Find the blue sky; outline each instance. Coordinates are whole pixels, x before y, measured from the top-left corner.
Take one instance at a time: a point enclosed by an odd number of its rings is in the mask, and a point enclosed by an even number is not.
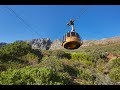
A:
[[[6,5],[9,7],[13,10],[29,24],[32,29],[30,29],[34,32],[31,32],[29,28],[22,23],[16,16],[7,9],[4,5],[0,5],[0,42],[6,42],[8,43],[13,42],[17,40],[28,40],[36,38],[50,38],[52,41],[58,39],[62,39],[63,35],[67,32],[71,30],[71,28],[66,26],[66,24],[70,19],[71,18],[75,19],[75,26],[76,32],[78,32],[80,36],[81,36],[83,40],[92,40],[106,38],[116,36],[120,36],[120,5]],[[87,11],[83,14],[81,16],[83,9],[87,9]],[[37,35],[34,31],[38,33],[40,34],[38,35]]]

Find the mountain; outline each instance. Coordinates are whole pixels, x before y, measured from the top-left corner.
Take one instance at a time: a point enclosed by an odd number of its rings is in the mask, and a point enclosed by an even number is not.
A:
[[[51,45],[50,50],[63,49],[65,49],[61,46],[62,44],[62,40],[58,39],[54,41],[51,43]]]
[[[98,40],[85,40],[83,41],[83,45],[81,47],[89,46],[96,45],[107,45],[111,44],[118,43],[120,42],[120,36],[115,36],[117,37],[105,38]]]
[[[51,38],[40,38],[36,39],[28,40],[23,41],[29,43],[32,47],[33,49],[48,50],[65,49],[61,46],[62,44],[62,40],[58,39],[56,39],[56,40],[52,42],[50,39]],[[118,43],[120,42],[120,36],[115,36],[117,37],[105,38],[98,40],[83,40],[83,46],[82,44],[81,48],[84,47],[96,45],[107,45],[111,44]],[[2,43],[4,42],[0,43],[0,47],[1,47],[7,44],[8,43]],[[21,40],[16,40],[19,42],[24,42]]]
[[[7,44],[8,43],[1,42],[0,44],[0,48],[1,47]]]
[[[50,38],[38,38],[39,39],[25,40],[23,41],[23,40],[17,40],[15,42],[26,42],[31,45],[32,49],[48,50],[50,47],[52,42],[51,42]],[[0,47],[2,47],[3,45],[6,45],[7,43],[0,43]],[[8,44],[9,44],[9,43]]]
[[[34,49],[48,50],[49,49],[51,45],[51,41],[50,38],[40,38],[38,39],[26,40],[25,42],[29,43],[32,47]]]
[[[95,45],[107,45],[116,43],[120,43],[120,36],[115,36],[117,37],[105,38],[98,40],[83,40],[83,46],[82,44],[81,48],[84,47]],[[52,50],[59,49],[63,49],[62,45],[61,47],[62,41],[58,39],[54,41],[53,42],[51,45],[50,49]]]

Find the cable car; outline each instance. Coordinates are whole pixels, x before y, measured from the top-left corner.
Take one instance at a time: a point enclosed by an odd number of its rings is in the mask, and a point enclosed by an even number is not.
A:
[[[74,49],[78,49],[83,43],[80,36],[77,32],[75,32],[74,24],[74,20],[72,19],[71,18],[69,23],[67,23],[67,25],[72,27],[71,31],[70,31],[63,36],[63,39],[62,46],[67,49],[73,50]]]

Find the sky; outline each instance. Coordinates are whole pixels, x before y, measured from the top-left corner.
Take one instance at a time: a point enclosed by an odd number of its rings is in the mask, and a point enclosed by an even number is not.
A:
[[[9,43],[13,42],[17,40],[29,40],[39,38],[49,38],[53,41],[57,39],[62,39],[64,34],[71,30],[71,27],[67,27],[66,25],[69,21],[71,18],[75,20],[74,25],[75,23],[75,29],[77,33],[81,36],[83,40],[95,40],[112,37],[116,36],[120,36],[120,5],[0,5],[0,42],[4,42]],[[12,12],[7,8],[11,8],[16,14],[22,18],[23,22]],[[24,24],[25,21],[26,24]],[[29,25],[29,28],[28,26],[26,25]],[[86,10],[85,12],[83,11]]]

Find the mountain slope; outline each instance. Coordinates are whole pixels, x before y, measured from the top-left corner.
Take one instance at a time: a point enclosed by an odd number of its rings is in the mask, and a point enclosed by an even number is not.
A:
[[[62,44],[62,40],[58,39],[56,39],[56,40],[52,42],[50,39],[51,38],[37,38],[39,39],[25,40],[25,42],[29,43],[32,47],[33,49],[48,50],[65,49],[61,46]],[[118,37],[105,38],[98,40],[83,40],[83,45],[79,48],[88,47],[86,46],[100,45],[107,45],[111,44],[120,43],[120,36],[116,36]],[[1,47],[7,44],[8,43],[0,43],[0,47]],[[17,40],[20,41],[22,40]]]

